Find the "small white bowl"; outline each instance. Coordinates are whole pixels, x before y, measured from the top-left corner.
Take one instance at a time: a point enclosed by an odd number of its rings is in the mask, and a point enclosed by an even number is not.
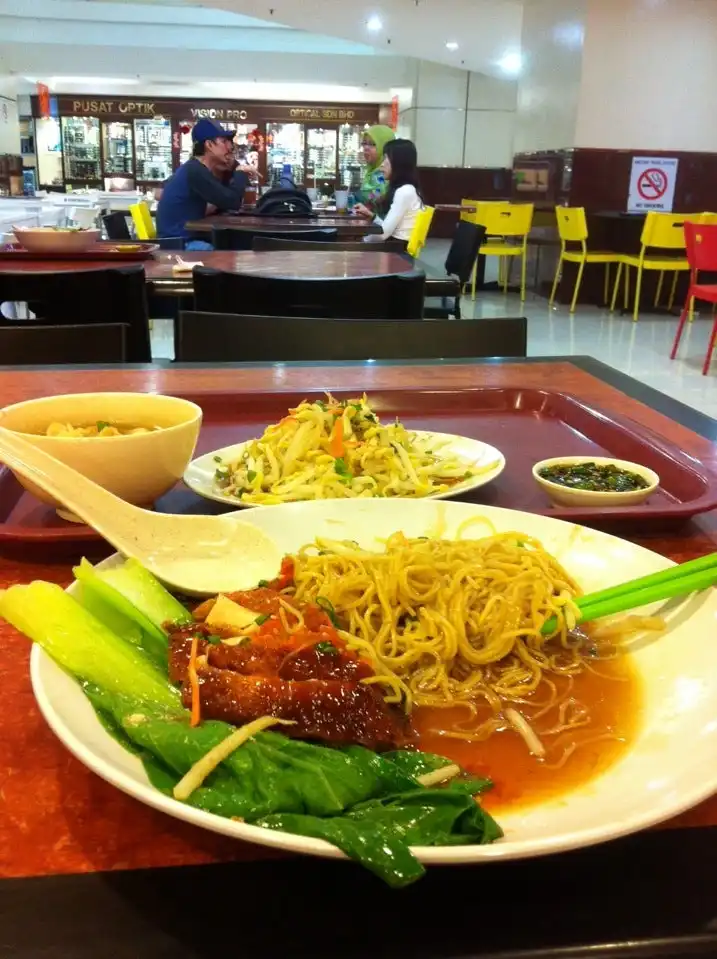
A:
[[[646,501],[655,491],[659,485],[660,477],[653,470],[636,463],[609,457],[587,456],[564,456],[542,460],[535,464],[532,471],[536,483],[543,488],[555,504],[563,506],[622,506],[635,505]],[[622,492],[608,491],[590,491],[571,488],[544,478],[539,475],[540,470],[559,465],[578,465],[592,462],[598,465],[612,465],[620,469],[634,473],[644,478],[649,485],[642,489]]]

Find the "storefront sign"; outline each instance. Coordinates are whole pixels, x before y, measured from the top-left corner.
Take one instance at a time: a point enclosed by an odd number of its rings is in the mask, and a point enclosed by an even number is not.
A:
[[[215,120],[234,121],[246,121],[248,118],[247,110],[241,109],[209,108],[198,108],[194,107],[189,110],[192,120],[207,118]]]
[[[627,209],[629,213],[662,212],[672,212],[673,208],[679,161],[677,158],[669,158],[633,157]]]
[[[369,104],[299,104],[270,102],[239,102],[226,100],[154,99],[126,99],[94,96],[62,95],[58,97],[59,116],[89,116],[107,120],[114,119],[152,118],[158,116],[193,123],[200,119],[207,118],[222,122],[235,122],[262,125],[267,122],[333,124],[349,123],[368,124],[377,123],[380,107]],[[39,96],[33,98],[33,116],[42,116]]]
[[[322,120],[350,122],[354,120],[356,115],[356,111],[352,109],[333,107],[293,107],[289,109],[289,117],[294,120],[300,121],[315,120]]]

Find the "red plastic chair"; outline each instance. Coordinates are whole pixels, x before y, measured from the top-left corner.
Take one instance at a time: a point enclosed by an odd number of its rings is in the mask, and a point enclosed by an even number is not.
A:
[[[686,251],[691,271],[691,281],[684,308],[681,314],[670,358],[676,357],[684,327],[691,310],[692,301],[695,299],[717,304],[717,285],[699,284],[699,271],[717,272],[717,225],[685,222]],[[713,326],[702,372],[703,376],[707,374],[717,339],[717,316]]]

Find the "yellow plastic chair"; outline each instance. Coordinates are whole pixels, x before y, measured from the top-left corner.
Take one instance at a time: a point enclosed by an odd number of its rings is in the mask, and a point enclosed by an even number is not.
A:
[[[130,206],[129,210],[131,214],[137,238],[142,241],[156,240],[157,234],[156,226],[150,212],[149,205],[145,202],[140,202]]]
[[[674,304],[679,274],[690,270],[687,258],[664,255],[648,255],[649,249],[672,250],[685,250],[684,222],[699,219],[700,214],[675,214],[648,212],[641,238],[641,251],[639,255],[623,254],[619,255],[618,268],[610,310],[614,311],[624,267],[625,269],[624,298],[624,309],[628,310],[630,291],[630,267],[637,269],[637,280],[634,303],[633,320],[638,321],[643,275],[645,270],[660,272],[655,301],[655,307],[659,305],[665,273],[674,273],[668,309],[671,309]]]
[[[425,206],[418,214],[407,247],[407,251],[409,255],[415,258],[419,256],[425,245],[436,208]]]
[[[561,276],[564,262],[577,263],[579,267],[572,298],[570,313],[575,311],[586,264],[605,264],[604,302],[607,306],[610,293],[610,265],[620,263],[620,255],[613,252],[587,251],[588,229],[585,208],[556,207],[556,215],[561,245],[561,252],[548,305],[553,306]],[[568,248],[568,244],[580,244],[580,250]]]
[[[461,199],[461,206],[472,208],[460,213],[460,219],[486,228],[489,211],[498,208],[506,208],[510,206],[509,201],[495,201],[481,200]],[[474,300],[475,298],[477,279],[477,258],[473,268],[471,278],[472,294]]]
[[[489,203],[478,212],[478,224],[485,226],[488,239],[480,248],[479,255],[500,257],[499,280],[503,285],[504,293],[507,293],[510,275],[509,263],[515,258],[521,258],[521,302],[526,298],[527,241],[532,224],[534,209],[533,204],[499,203]],[[476,271],[474,268],[472,296],[475,300]],[[505,242],[510,239],[522,242]]]

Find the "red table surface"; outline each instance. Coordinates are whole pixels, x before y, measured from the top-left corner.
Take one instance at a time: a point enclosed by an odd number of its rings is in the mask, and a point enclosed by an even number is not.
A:
[[[268,858],[281,854],[205,832],[153,811],[116,790],[83,767],[53,736],[36,708],[29,679],[29,644],[6,624],[0,627],[0,679],[4,706],[0,714],[0,761],[3,814],[0,818],[0,875],[7,877],[32,876]],[[429,388],[456,389],[485,386],[553,388],[559,382],[562,390],[651,427],[716,469],[717,451],[712,443],[567,362],[402,366],[298,367],[294,366],[235,369],[148,369],[10,371],[0,373],[0,401],[5,404],[47,394],[99,390],[182,392],[309,390],[337,388],[364,390]],[[686,560],[717,549],[717,521],[709,514],[677,530],[648,532],[630,538],[675,560]],[[34,564],[0,556],[0,588],[41,577],[65,585],[71,581],[70,564]],[[670,822],[671,827],[717,825],[717,796]]]

